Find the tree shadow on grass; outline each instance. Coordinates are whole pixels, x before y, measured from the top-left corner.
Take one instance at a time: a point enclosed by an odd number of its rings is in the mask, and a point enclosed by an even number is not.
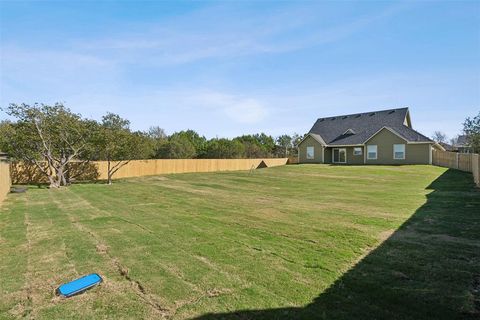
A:
[[[27,162],[17,163],[13,162],[10,167],[12,183],[15,185],[31,184],[44,185],[48,185],[48,178],[32,163],[25,163]],[[72,162],[67,165],[67,169],[66,178],[71,182],[88,182],[97,181],[100,175],[97,167],[94,163],[88,162]]]
[[[259,310],[241,310],[228,313],[206,314],[196,318],[201,320],[218,319],[480,319],[480,191],[474,187],[471,174],[449,169],[426,188],[433,191],[427,195],[427,202],[414,213],[395,233],[338,279],[326,290],[306,306]]]

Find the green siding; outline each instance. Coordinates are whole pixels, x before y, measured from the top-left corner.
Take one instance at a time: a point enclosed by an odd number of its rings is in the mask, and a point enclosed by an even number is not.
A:
[[[354,147],[347,147],[347,163],[350,164],[364,164],[364,149],[362,146],[362,155],[353,155],[353,153]]]
[[[326,148],[325,149],[324,154],[325,162],[323,163],[331,164],[332,162],[332,149],[328,147]]]
[[[357,156],[353,154],[354,147],[338,147],[340,149],[346,149],[346,164],[364,164],[363,146],[362,149],[362,155]],[[332,153],[334,148],[336,149],[337,147],[327,147],[325,150],[325,163],[332,163]]]
[[[372,160],[366,159],[366,164],[429,164],[430,158],[430,143],[422,144],[407,144],[407,142],[387,129],[382,129],[379,133],[369,140],[365,145],[377,145],[377,160]],[[399,160],[393,159],[393,144],[405,144],[405,160]]]
[[[358,156],[353,155],[354,147],[338,147],[345,148],[347,153],[347,164],[430,164],[431,143],[417,144],[409,144],[401,138],[387,129],[383,129],[366,143],[369,145],[377,145],[377,160],[370,160],[366,159],[366,146],[362,148],[362,155]],[[324,158],[322,160],[322,150],[323,146],[316,140],[309,135],[299,146],[299,163],[323,163],[332,164],[332,147],[325,147],[323,153]],[[405,144],[405,159],[401,160],[393,159],[393,144]],[[314,146],[314,159],[306,159],[306,151],[308,146]]]
[[[323,162],[322,155],[322,145],[316,140],[313,137],[309,136],[299,145],[299,162],[302,163],[321,163]],[[307,159],[306,156],[307,147],[308,147],[313,145],[314,149],[314,159]]]

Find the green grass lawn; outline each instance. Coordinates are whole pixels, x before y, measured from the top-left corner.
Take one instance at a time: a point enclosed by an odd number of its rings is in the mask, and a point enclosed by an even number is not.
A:
[[[480,191],[474,188],[471,174],[430,166],[350,166],[296,165],[241,172],[166,175],[117,181],[111,186],[100,184],[80,184],[59,190],[31,187],[26,194],[11,194],[0,207],[0,318],[63,319],[130,318],[271,319],[476,319],[480,316]],[[69,299],[56,298],[54,290],[60,284],[93,271],[101,274],[105,281],[100,286]]]

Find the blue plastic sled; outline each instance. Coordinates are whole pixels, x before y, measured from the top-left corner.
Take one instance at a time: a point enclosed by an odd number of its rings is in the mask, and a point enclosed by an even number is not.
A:
[[[57,288],[56,292],[60,295],[66,297],[70,297],[83,292],[88,289],[92,287],[97,285],[102,282],[102,278],[97,274],[93,273],[80,278],[65,284],[63,284]]]

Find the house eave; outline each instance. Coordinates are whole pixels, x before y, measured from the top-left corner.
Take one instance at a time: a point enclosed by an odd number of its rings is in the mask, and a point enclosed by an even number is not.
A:
[[[361,147],[365,145],[363,144],[346,144],[344,145],[327,145],[324,147],[330,147],[334,148],[339,147]]]
[[[308,138],[309,136],[311,137],[318,142],[323,146],[327,146],[326,142],[322,139],[320,135],[316,134],[309,133],[299,142],[298,146],[299,145],[304,142],[304,140]],[[318,138],[316,137],[317,135],[318,137]]]

